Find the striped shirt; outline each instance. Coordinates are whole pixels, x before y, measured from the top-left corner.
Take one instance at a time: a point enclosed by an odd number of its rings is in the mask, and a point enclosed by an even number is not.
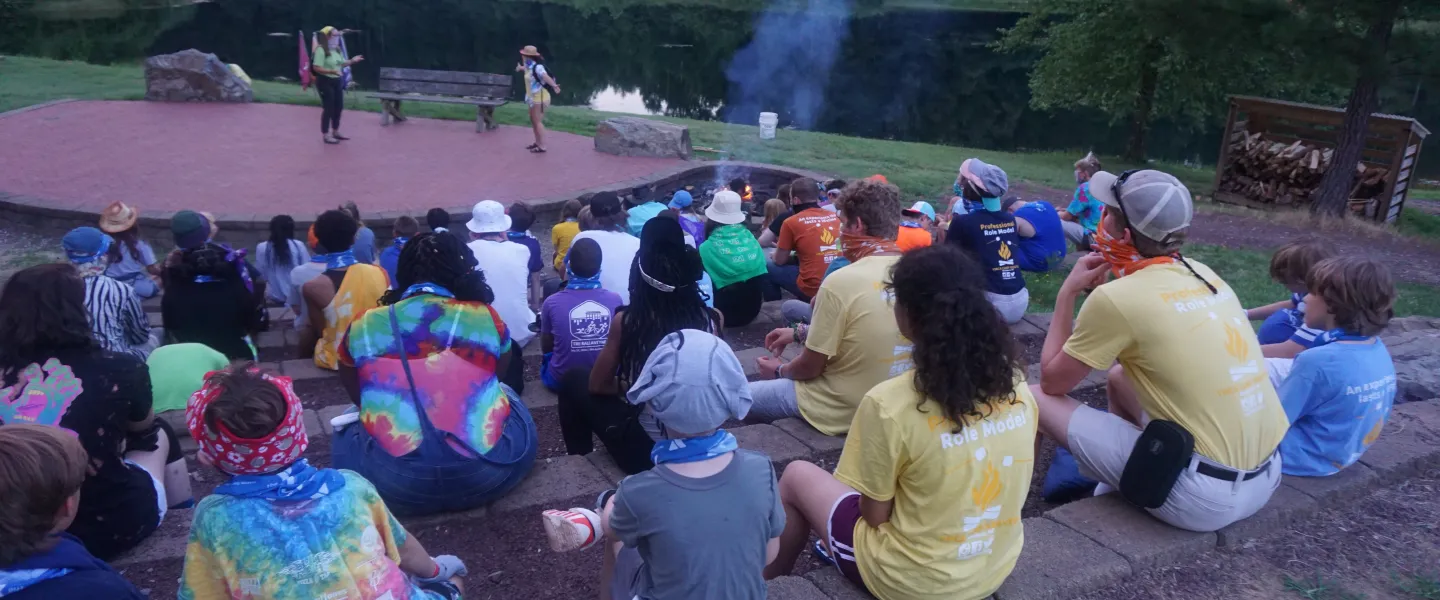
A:
[[[131,286],[108,276],[98,275],[85,277],[85,306],[89,314],[92,330],[101,347],[112,352],[128,354],[145,361],[150,350],[150,324],[139,299]]]

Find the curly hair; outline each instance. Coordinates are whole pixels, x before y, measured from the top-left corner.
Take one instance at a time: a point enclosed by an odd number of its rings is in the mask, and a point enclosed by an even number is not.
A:
[[[637,378],[650,354],[666,335],[685,329],[694,329],[719,333],[714,326],[717,313],[706,307],[697,282],[703,274],[703,266],[697,250],[683,243],[678,222],[662,216],[647,222],[642,239],[642,247],[631,266],[630,281],[631,303],[617,310],[624,310],[617,373],[623,391]],[[669,292],[662,291],[646,281],[645,276],[675,289]],[[662,237],[652,231],[668,229]],[[666,238],[653,243],[646,243],[653,238]]]
[[[967,421],[986,418],[998,403],[1015,403],[1016,371],[1021,368],[1019,352],[1007,325],[985,295],[985,280],[981,266],[953,245],[935,245],[904,254],[893,269],[887,288],[894,296],[897,309],[908,323],[909,335],[913,343],[914,385],[923,397],[935,400],[958,431]]]
[[[1334,316],[1337,326],[1347,332],[1364,336],[1376,335],[1385,329],[1393,317],[1396,291],[1392,275],[1386,266],[1369,258],[1353,256],[1331,258],[1321,261],[1310,270],[1307,283],[1309,293],[1322,298],[1330,314]]]
[[[899,189],[895,186],[878,180],[864,179],[850,184],[842,191],[837,203],[846,221],[858,217],[863,223],[868,235],[890,240],[894,240],[898,233],[902,207]]]
[[[85,283],[74,266],[67,263],[37,265],[14,274],[0,293],[0,344],[0,371],[5,371],[7,381],[11,372],[42,361],[61,350],[95,348],[99,347],[94,337],[85,305]]]
[[[69,499],[79,492],[87,474],[88,456],[82,445],[74,435],[60,428],[33,424],[8,424],[0,427],[0,565],[8,565],[46,549],[52,529],[57,526],[57,514]]]
[[[457,300],[492,304],[495,297],[482,272],[475,268],[478,264],[471,250],[448,231],[437,233],[422,233],[409,240],[403,248],[397,260],[395,287],[384,294],[379,301],[381,306],[393,305],[402,299],[407,289],[415,284],[430,283],[444,287],[451,291]]]

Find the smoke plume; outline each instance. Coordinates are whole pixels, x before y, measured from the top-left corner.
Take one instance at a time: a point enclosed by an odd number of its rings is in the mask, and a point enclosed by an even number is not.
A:
[[[725,119],[731,122],[755,122],[760,112],[778,112],[785,121],[801,129],[812,128],[824,110],[826,89],[831,73],[848,34],[854,0],[777,0],[758,16],[752,41],[737,52],[726,69],[729,91]]]

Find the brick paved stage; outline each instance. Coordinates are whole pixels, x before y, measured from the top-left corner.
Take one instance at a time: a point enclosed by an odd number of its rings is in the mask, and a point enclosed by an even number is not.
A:
[[[83,101],[58,104],[0,116],[0,191],[42,199],[51,207],[96,212],[115,199],[138,205],[147,216],[184,209],[209,210],[221,216],[265,219],[284,212],[304,221],[344,201],[354,201],[371,215],[384,211],[422,212],[426,208],[463,206],[485,198],[506,202],[552,198],[563,194],[632,180],[682,165],[680,160],[618,157],[593,151],[593,138],[549,131],[547,154],[533,155],[524,149],[533,140],[529,129],[511,126],[477,135],[473,122],[418,119],[382,128],[375,113],[349,111],[344,115],[343,132],[353,139],[337,146],[322,144],[319,128],[320,108],[269,104],[242,105]]]

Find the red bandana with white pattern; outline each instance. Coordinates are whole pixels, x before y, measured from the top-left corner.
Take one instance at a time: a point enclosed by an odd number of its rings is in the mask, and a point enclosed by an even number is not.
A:
[[[300,459],[309,443],[303,421],[303,405],[293,389],[292,380],[287,377],[261,373],[263,378],[279,389],[287,404],[286,416],[276,429],[265,437],[254,439],[241,438],[217,421],[213,429],[207,426],[204,415],[210,403],[224,391],[223,387],[211,383],[210,374],[206,375],[206,384],[189,399],[186,415],[188,429],[201,450],[216,467],[227,473],[239,475],[259,475],[274,472]]]

